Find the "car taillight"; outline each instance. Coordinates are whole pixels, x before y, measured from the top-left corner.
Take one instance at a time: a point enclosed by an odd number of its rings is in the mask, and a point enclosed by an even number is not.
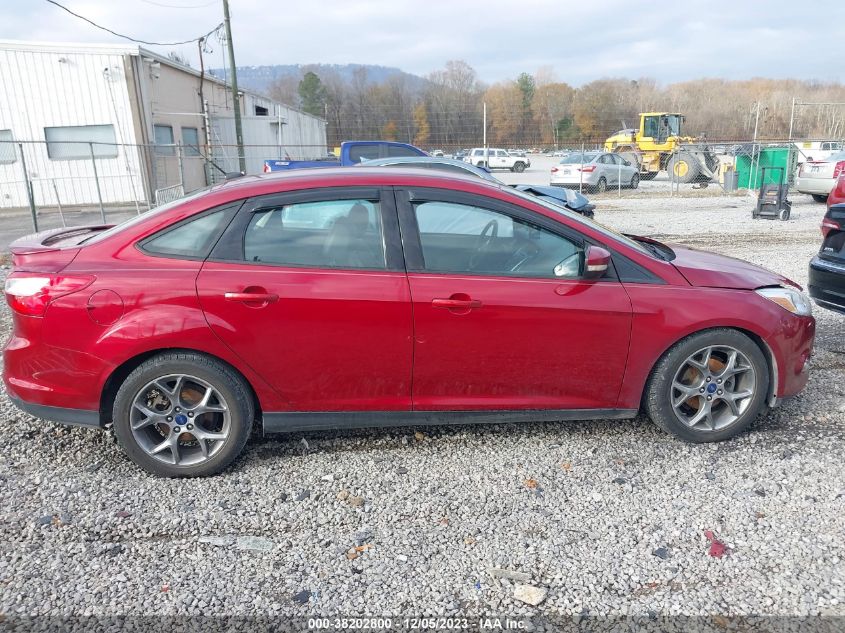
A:
[[[553,167],[552,169],[551,167],[551,173],[555,173],[559,170],[558,169],[557,167]]]
[[[834,167],[833,178],[838,178],[841,174],[845,173],[845,161],[838,161]]]
[[[821,223],[821,229],[822,235],[826,238],[832,230],[841,230],[839,223],[829,218],[824,218]]]
[[[595,165],[592,165],[588,166],[584,166],[580,167],[580,171],[589,173],[595,171],[596,167]]]
[[[52,275],[40,274],[12,273],[5,281],[5,292],[7,300],[12,309],[23,315],[39,317],[43,315],[48,305],[54,300],[82,289],[91,284],[95,278],[91,276]]]

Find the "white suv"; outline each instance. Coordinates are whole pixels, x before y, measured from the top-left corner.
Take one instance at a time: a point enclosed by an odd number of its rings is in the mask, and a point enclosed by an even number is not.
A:
[[[486,167],[491,170],[496,169],[506,169],[516,172],[523,172],[526,168],[530,167],[530,160],[526,157],[514,156],[509,154],[506,150],[498,148],[474,148],[462,159],[466,162],[478,167]]]

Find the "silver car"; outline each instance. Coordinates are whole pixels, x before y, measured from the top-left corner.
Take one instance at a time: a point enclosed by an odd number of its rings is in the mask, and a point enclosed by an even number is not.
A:
[[[600,193],[605,191],[610,187],[618,187],[621,182],[622,187],[634,189],[638,187],[640,179],[638,169],[617,154],[597,151],[595,152],[572,152],[563,157],[559,164],[551,169],[550,185],[593,190]]]
[[[812,195],[813,199],[819,202],[826,202],[829,195],[837,181],[838,177],[845,169],[845,151],[830,155],[826,160],[807,161],[801,165],[796,182],[796,188],[798,192]]]

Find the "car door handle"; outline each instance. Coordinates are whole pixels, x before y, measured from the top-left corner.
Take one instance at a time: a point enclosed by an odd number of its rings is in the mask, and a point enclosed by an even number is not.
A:
[[[450,298],[448,299],[436,298],[432,300],[432,307],[454,309],[473,309],[482,307],[482,303],[480,300],[460,299],[454,299]]]
[[[227,301],[258,303],[269,303],[277,301],[279,298],[277,294],[268,293],[246,292],[226,292],[224,296]]]

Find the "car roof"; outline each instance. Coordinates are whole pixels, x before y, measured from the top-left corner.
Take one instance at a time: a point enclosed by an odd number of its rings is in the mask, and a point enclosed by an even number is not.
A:
[[[470,171],[469,167],[469,163],[459,160],[442,157],[426,156],[410,156],[408,157],[389,157],[379,158],[363,161],[357,164],[356,167],[373,167],[393,164],[398,163],[424,163],[451,164]]]
[[[372,166],[365,169],[345,167],[326,167],[299,169],[238,177],[214,186],[209,190],[209,194],[227,194],[226,197],[247,197],[289,190],[337,186],[361,186],[418,185],[438,186],[436,181],[453,181],[457,184],[469,184],[488,187],[499,190],[501,186],[468,173],[467,175],[444,171],[425,170],[421,168],[405,167],[384,167]]]

